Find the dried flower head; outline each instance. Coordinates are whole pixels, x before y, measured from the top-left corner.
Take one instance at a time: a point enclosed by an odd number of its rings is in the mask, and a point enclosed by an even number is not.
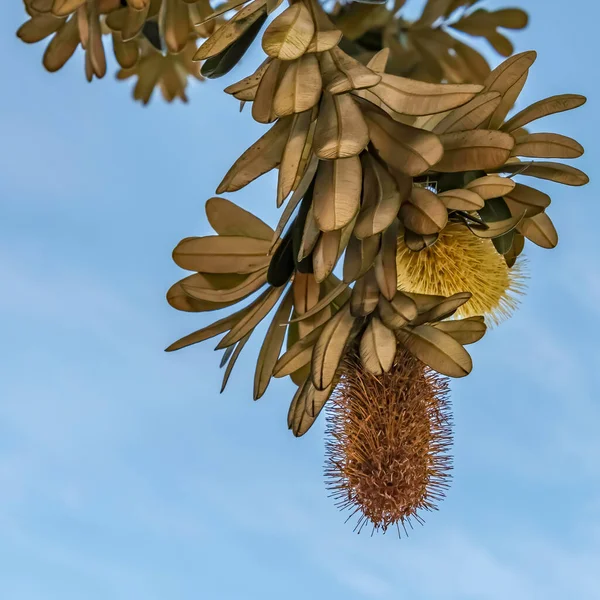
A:
[[[457,310],[457,316],[466,317],[477,315],[485,315],[489,323],[497,324],[510,316],[518,306],[520,296],[525,291],[523,261],[519,260],[513,268],[509,269],[503,257],[498,253],[490,240],[481,239],[473,235],[466,227],[456,224],[451,224],[443,230],[436,243],[420,252],[414,252],[407,247],[402,237],[399,241],[397,257],[398,285],[399,290],[418,293],[449,296],[465,290],[472,294],[470,301]]]
[[[442,499],[449,482],[452,461],[449,452],[452,441],[452,427],[448,394],[448,380],[427,368],[407,351],[400,351],[395,358],[393,368],[384,375],[376,376],[365,370],[357,356],[349,356],[343,363],[342,375],[328,408],[325,474],[328,486],[340,509],[351,511],[350,518],[358,514],[356,530],[360,532],[365,526],[372,525],[374,531],[385,531],[392,526],[405,529],[414,522],[423,523],[422,512],[436,509],[436,503]]]

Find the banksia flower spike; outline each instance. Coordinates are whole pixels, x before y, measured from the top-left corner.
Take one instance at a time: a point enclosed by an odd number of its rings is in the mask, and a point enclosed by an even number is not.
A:
[[[525,28],[528,22],[528,14],[519,9],[511,8],[489,11],[480,7],[480,2],[471,0],[428,0],[418,20],[409,21],[404,18],[401,10],[405,1],[396,2],[391,11],[386,3],[374,4],[342,3],[332,13],[332,19],[344,34],[343,48],[359,60],[367,62],[374,53],[386,47],[392,51],[387,72],[428,82],[471,83],[482,83],[490,73],[490,68],[485,58],[465,40],[466,36],[485,38],[499,55],[509,57],[514,51],[512,43],[501,30],[519,30]]]
[[[344,360],[340,380],[328,406],[325,474],[327,485],[339,508],[351,512],[350,517],[356,517],[356,531],[371,526],[373,531],[385,531],[394,526],[399,535],[415,522],[423,524],[423,512],[437,509],[437,503],[442,500],[450,482],[451,458],[449,453],[452,441],[452,421],[450,411],[448,380],[426,367],[406,351],[400,351],[389,372],[379,376],[366,371],[357,356],[349,356]]]

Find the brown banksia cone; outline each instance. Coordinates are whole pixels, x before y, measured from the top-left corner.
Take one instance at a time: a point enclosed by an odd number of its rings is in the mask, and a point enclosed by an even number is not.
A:
[[[436,509],[449,484],[452,461],[449,452],[452,441],[452,425],[448,395],[448,379],[429,369],[406,350],[400,350],[396,356],[393,368],[383,375],[375,376],[364,369],[358,357],[350,356],[345,360],[340,381],[330,401],[328,413],[325,472],[328,486],[340,510],[351,510],[350,518],[358,516],[355,530],[359,532],[370,524],[374,531],[386,532],[391,526],[407,531],[413,520],[423,524],[422,512]]]

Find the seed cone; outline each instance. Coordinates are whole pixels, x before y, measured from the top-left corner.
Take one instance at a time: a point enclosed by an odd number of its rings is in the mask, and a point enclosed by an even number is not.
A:
[[[395,524],[400,535],[400,528],[412,527],[412,520],[424,523],[419,511],[436,509],[436,502],[442,500],[449,483],[452,459],[448,452],[453,441],[447,378],[432,371],[407,351],[401,349],[396,356],[393,368],[383,376],[374,376],[365,370],[356,356],[351,356],[344,362],[341,379],[330,401],[328,412],[325,473],[327,484],[340,509],[353,511],[349,518],[359,514],[355,529],[359,532],[370,522],[374,531],[385,531]]]
[[[458,292],[467,291],[472,294],[470,301],[458,309],[457,316],[466,318],[477,315],[484,315],[488,324],[498,324],[510,317],[519,304],[519,296],[525,292],[525,276],[522,259],[509,269],[503,257],[495,249],[491,241],[477,238],[465,226],[450,224],[440,235],[438,240],[434,245],[419,252],[413,252],[406,247],[403,239],[398,240],[397,260],[398,278],[398,289],[408,292],[450,296]]]

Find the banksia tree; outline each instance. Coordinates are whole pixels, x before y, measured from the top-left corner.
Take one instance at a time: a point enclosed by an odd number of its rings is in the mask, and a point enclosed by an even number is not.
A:
[[[464,377],[473,367],[465,346],[479,340],[487,332],[483,314],[493,323],[510,314],[523,287],[521,265],[516,263],[526,237],[538,244],[548,218],[543,211],[550,202],[542,192],[515,182],[514,175],[529,174],[579,186],[588,180],[582,172],[562,164],[521,162],[521,158],[575,158],[584,151],[577,142],[556,134],[531,134],[523,128],[538,117],[582,105],[583,97],[565,94],[542,102],[505,121],[524,84],[536,53],[529,52],[510,58],[476,84],[444,84],[413,80],[386,72],[390,49],[373,53],[365,64],[348,54],[340,31],[315,0],[300,0],[289,5],[265,28],[261,43],[267,57],[255,72],[224,90],[243,104],[251,103],[250,115],[271,128],[235,162],[217,188],[217,194],[236,192],[275,168],[279,174],[273,197],[283,214],[274,230],[221,197],[207,202],[207,215],[218,236],[183,239],[173,253],[178,266],[196,272],[171,288],[167,299],[177,309],[199,312],[231,306],[256,293],[260,295],[244,308],[174,343],[171,351],[224,333],[216,348],[223,350],[224,384],[250,335],[261,321],[273,315],[258,356],[253,398],[262,397],[272,377],[290,377],[297,387],[288,412],[288,426],[296,436],[304,436],[330,401],[327,476],[340,506],[358,512],[358,530],[368,521],[376,531],[408,525],[441,498],[449,477],[451,432],[446,377]],[[204,61],[203,72],[214,78],[233,68],[263,25],[270,8],[263,0],[255,0],[242,8],[200,46],[194,58]]]
[[[80,45],[85,49],[87,78],[102,77],[106,69],[101,34],[111,35],[122,78],[137,77],[133,97],[146,104],[157,85],[167,100],[186,99],[188,77],[215,79],[233,70],[258,36],[267,58],[255,70],[224,90],[249,108],[250,116],[270,129],[235,161],[217,188],[217,194],[235,193],[269,171],[278,170],[273,200],[282,213],[274,228],[221,196],[206,201],[206,215],[216,234],[182,239],[173,252],[174,263],[190,273],[169,289],[166,300],[176,309],[197,314],[236,307],[231,313],[171,344],[169,352],[220,336],[216,349],[223,351],[223,391],[248,340],[263,321],[269,323],[256,360],[253,399],[262,398],[273,378],[289,377],[296,387],[288,412],[288,426],[296,437],[306,434],[328,403],[326,476],[340,507],[356,513],[358,531],[369,523],[376,531],[409,526],[440,501],[449,482],[451,426],[447,379],[467,376],[474,366],[465,346],[481,340],[488,326],[511,314],[523,289],[522,254],[526,240],[549,249],[557,244],[557,233],[546,212],[551,199],[540,190],[516,181],[517,176],[530,176],[575,186],[587,183],[587,176],[576,168],[550,160],[578,158],[584,150],[575,140],[555,133],[530,133],[527,127],[541,117],[580,107],[584,97],[567,93],[539,101],[508,118],[537,55],[533,51],[512,56],[494,69],[455,32],[486,38],[501,55],[512,54],[512,44],[499,30],[524,28],[528,16],[517,8],[488,12],[472,0],[428,0],[419,19],[411,23],[402,18],[402,0],[391,11],[387,5],[340,3],[328,14],[318,0],[290,0],[269,23],[269,15],[280,8],[281,0],[231,0],[214,9],[204,0],[24,0],[30,19],[18,32],[23,41],[36,42],[53,34],[43,62],[50,71],[60,68]]]

